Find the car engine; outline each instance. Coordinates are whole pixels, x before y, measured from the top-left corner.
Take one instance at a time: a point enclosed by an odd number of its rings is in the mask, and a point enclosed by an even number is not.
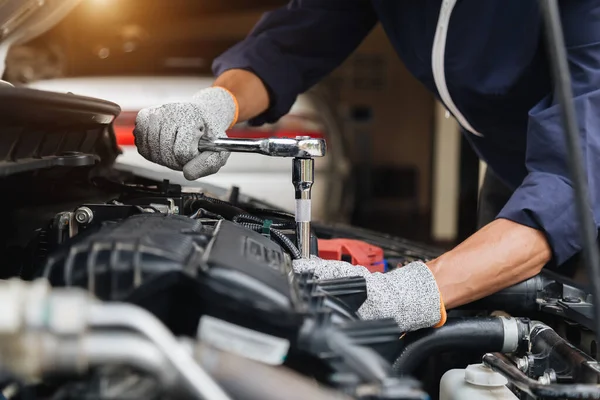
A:
[[[368,294],[363,277],[319,281],[310,274],[294,274],[291,260],[300,257],[294,216],[237,192],[216,194],[199,186],[183,187],[168,181],[154,181],[114,167],[113,162],[118,154],[111,123],[120,110],[115,104],[68,94],[61,95],[20,88],[0,89],[0,101],[11,106],[2,108],[0,182],[5,219],[0,229],[0,252],[3,262],[0,290],[0,385],[5,398],[62,399],[143,399],[192,398],[215,399],[454,399],[466,388],[480,394],[493,389],[500,398],[600,398],[599,377],[589,295],[584,286],[551,271],[450,313],[445,327],[404,334],[393,320],[361,320],[356,312]],[[391,268],[417,259],[429,260],[440,254],[436,249],[352,227],[314,223],[311,232],[311,252],[318,255],[319,240],[341,238],[361,241],[378,248]]]
[[[549,268],[538,276],[448,313],[448,322],[441,328],[403,333],[394,320],[362,320],[356,312],[369,294],[362,277],[318,281],[311,273],[295,274],[291,266],[308,240],[311,255],[324,257],[324,240],[339,239],[378,255],[359,258],[384,272],[415,260],[430,260],[441,254],[438,250],[398,238],[343,225],[317,223],[297,234],[295,216],[233,190],[227,192],[196,182],[183,185],[121,168],[114,163],[119,153],[112,124],[120,112],[118,105],[98,99],[0,85],[0,206],[4,212],[0,232],[0,399],[150,399],[259,400],[282,399],[394,400],[433,399],[600,399],[600,373],[590,281],[576,265],[557,272]],[[20,13],[3,13],[3,49],[33,36],[61,18],[78,1],[50,0],[0,3],[0,11],[16,9]],[[359,263],[353,254],[337,254],[344,260]]]
[[[2,386],[8,397],[59,398],[225,398],[223,390],[235,398],[269,398],[283,398],[274,388],[287,391],[284,382],[298,386],[297,395],[343,396],[368,383],[371,391],[384,395],[390,391],[409,399],[423,397],[416,380],[395,376],[390,366],[400,349],[399,330],[394,321],[362,321],[355,313],[366,297],[365,281],[359,278],[319,281],[309,274],[294,275],[291,260],[299,257],[294,216],[234,193],[225,201],[197,188],[187,189],[167,181],[154,182],[114,168],[112,163],[118,154],[111,125],[120,108],[101,100],[10,87],[0,93],[3,103],[13,105],[3,109],[1,179],[4,208],[10,211],[1,231],[0,254],[4,261],[3,303],[1,364],[3,368]],[[265,388],[256,387],[254,372],[263,378]],[[244,376],[252,379],[238,387]],[[34,105],[35,116],[25,111]]]

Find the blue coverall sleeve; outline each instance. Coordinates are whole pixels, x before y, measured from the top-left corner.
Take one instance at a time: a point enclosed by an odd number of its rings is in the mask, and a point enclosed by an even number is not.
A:
[[[559,106],[553,95],[549,95],[530,111],[527,138],[526,165],[528,170],[527,176],[498,216],[541,230],[545,233],[553,252],[555,263],[560,266],[583,248],[569,169],[567,152]],[[561,4],[564,29],[579,125],[579,131],[594,218],[597,227],[600,220],[600,1],[577,1],[567,0]]]
[[[307,90],[328,74],[353,52],[375,25],[377,18],[369,0],[293,0],[287,6],[265,14],[246,38],[216,59],[213,65],[213,71],[217,76],[229,69],[244,69],[252,71],[265,83],[270,95],[270,107],[266,112],[250,122],[254,125],[274,122],[289,111],[297,96]]]

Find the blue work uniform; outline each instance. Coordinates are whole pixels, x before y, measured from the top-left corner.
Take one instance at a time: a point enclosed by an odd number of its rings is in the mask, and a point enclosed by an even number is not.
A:
[[[549,63],[543,36],[543,23],[537,0],[293,0],[287,6],[264,15],[248,37],[218,58],[213,65],[216,75],[235,68],[251,70],[263,80],[272,96],[270,108],[251,122],[258,124],[275,121],[288,111],[298,96],[332,71],[354,50],[379,21],[408,70],[441,100],[459,122],[472,146],[500,180],[515,191],[498,216],[545,232],[553,251],[554,261],[560,265],[580,251],[583,244],[579,232],[559,107],[553,93]],[[571,71],[584,158],[596,226],[600,220],[600,0],[562,0],[560,4]]]

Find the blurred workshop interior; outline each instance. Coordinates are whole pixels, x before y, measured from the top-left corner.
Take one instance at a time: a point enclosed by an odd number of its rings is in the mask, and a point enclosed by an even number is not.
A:
[[[329,194],[323,207],[317,211],[317,219],[344,222],[412,239],[449,247],[474,232],[480,171],[479,161],[461,137],[458,126],[443,107],[409,73],[401,63],[381,28],[377,27],[350,58],[312,91],[333,110],[325,123],[330,147],[340,155],[328,167],[337,170],[334,181],[344,182],[334,196]],[[52,81],[63,82],[69,78],[81,86],[88,77],[98,86],[97,78],[120,78],[106,98],[117,102],[129,89],[119,87],[125,80],[141,77],[169,85],[169,79],[180,77],[210,77],[212,60],[247,34],[263,13],[285,4],[285,0],[85,0],[66,18],[53,29],[32,41],[10,49],[4,78],[14,84],[45,88],[52,87]],[[276,203],[279,195],[257,188],[250,180],[247,186],[254,197],[264,193],[265,200]],[[294,122],[291,118],[283,131],[294,130]],[[125,129],[131,129],[132,118],[129,114],[129,122],[124,122]],[[215,179],[227,179],[220,173]]]

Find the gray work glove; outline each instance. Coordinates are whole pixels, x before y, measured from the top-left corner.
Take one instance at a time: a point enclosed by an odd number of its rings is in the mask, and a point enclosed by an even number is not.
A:
[[[226,130],[236,122],[237,116],[237,103],[233,95],[227,90],[217,87],[212,87],[199,91],[188,103],[174,103],[143,109],[138,113],[134,132],[135,144],[140,154],[148,160],[178,171],[183,171],[185,178],[189,180],[195,180],[201,177],[216,173],[226,162],[230,154],[226,152],[198,152],[198,143],[201,137],[205,139],[214,139],[226,136]]]
[[[294,260],[294,269],[295,273],[314,272],[317,279],[331,279],[356,276],[362,276],[366,279],[367,289],[367,299],[358,312],[362,319],[371,319],[394,318],[403,331],[411,331],[423,328],[444,325],[446,318],[446,314],[435,278],[428,267],[423,262],[414,262],[387,273],[372,273],[362,266],[355,266],[346,262],[325,260],[315,257],[309,259]]]

